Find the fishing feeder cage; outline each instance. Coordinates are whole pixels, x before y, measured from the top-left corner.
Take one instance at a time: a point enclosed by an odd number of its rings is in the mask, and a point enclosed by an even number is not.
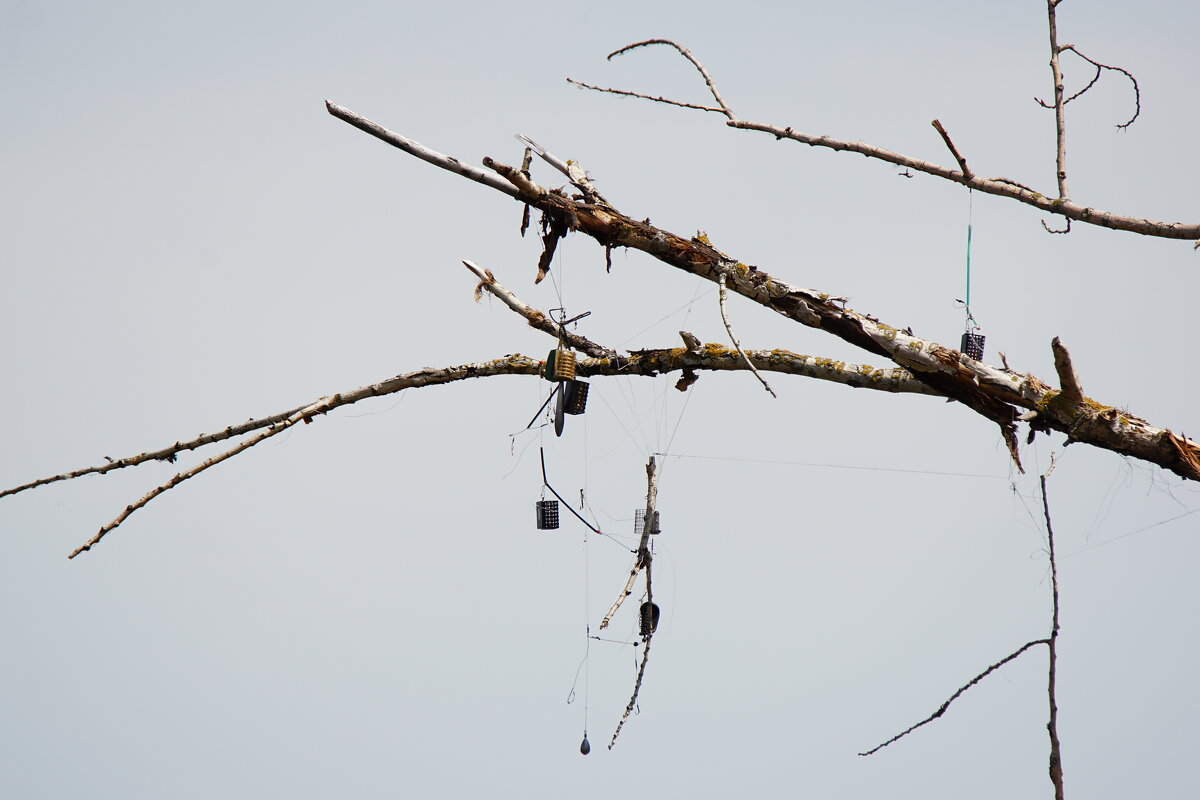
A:
[[[545,364],[544,376],[547,380],[556,381],[573,381],[575,376],[576,357],[574,352],[568,349],[559,348],[549,352]]]
[[[587,382],[579,380],[572,380],[563,387],[566,394],[563,410],[567,414],[582,415],[585,411],[589,387]]]
[[[634,533],[636,536],[640,536],[644,530],[645,520],[645,508],[637,508],[634,513]]]
[[[542,530],[551,530],[559,528],[559,505],[558,500],[540,500],[536,502],[536,513],[537,529]]]
[[[644,637],[649,637],[656,630],[660,617],[660,610],[656,603],[646,602],[641,605],[639,614],[640,624],[640,635]]]
[[[963,334],[960,349],[962,353],[975,360],[982,360],[984,352],[985,336],[981,334],[967,331]]]

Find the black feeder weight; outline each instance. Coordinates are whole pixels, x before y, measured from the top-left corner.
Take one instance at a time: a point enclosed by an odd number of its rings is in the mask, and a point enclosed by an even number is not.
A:
[[[640,620],[640,635],[643,637],[648,637],[655,632],[659,622],[660,616],[660,610],[657,604],[650,602],[646,602],[641,605],[639,614]]]
[[[588,739],[585,731],[582,742],[580,746],[580,753],[585,756],[589,754],[591,749]]]
[[[559,528],[559,513],[558,500],[540,500],[536,502],[536,511],[537,529],[542,530],[551,530]]]

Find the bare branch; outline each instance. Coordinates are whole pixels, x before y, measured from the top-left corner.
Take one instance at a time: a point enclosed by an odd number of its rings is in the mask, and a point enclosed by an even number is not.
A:
[[[1051,569],[1052,587],[1052,623],[1050,637],[1046,641],[1049,651],[1048,686],[1049,720],[1047,726],[1051,747],[1049,759],[1049,774],[1055,790],[1055,800],[1064,800],[1063,775],[1060,745],[1057,726],[1056,681],[1056,645],[1059,632],[1059,597],[1054,539],[1046,489],[1046,480],[1049,471],[1040,477],[1040,484],[1047,530],[1048,551]]]
[[[603,358],[616,355],[615,351],[598,344],[585,337],[568,331],[562,326],[555,323],[544,313],[527,305],[497,281],[490,271],[482,268],[470,261],[462,260],[463,264],[481,280],[476,291],[485,290],[502,301],[508,307],[527,319],[530,326],[542,331],[556,338],[560,338],[575,349],[597,358]]]
[[[630,594],[639,572],[644,568],[648,569],[652,561],[652,555],[648,546],[650,536],[658,531],[658,520],[656,508],[657,484],[657,468],[654,456],[650,456],[647,464],[648,488],[645,512],[645,521],[634,562],[625,585],[599,625],[600,630],[605,629],[625,599]],[[614,733],[613,742],[617,739]],[[619,734],[620,725],[617,730]]]
[[[1054,104],[1056,127],[1056,176],[1058,187],[1058,200],[1069,201],[1069,196],[1065,163],[1065,144],[1066,140],[1064,91],[1063,80],[1059,62],[1060,50],[1057,41],[1056,10],[1057,0],[1047,0],[1051,57],[1050,64],[1052,71],[1054,95]]]
[[[1067,218],[1064,228],[1058,229],[1052,228],[1047,224],[1045,220],[1041,221],[1042,226],[1046,232],[1053,234],[1069,234],[1071,231],[1071,219]]]
[[[1140,115],[1140,88],[1136,79],[1130,72],[1122,67],[1101,63],[1085,55],[1072,44],[1061,46],[1061,52],[1070,51],[1096,68],[1096,74],[1088,84],[1065,101],[1069,102],[1082,95],[1097,82],[1103,69],[1118,72],[1126,76],[1130,81],[1133,87],[1135,98],[1135,111],[1132,117],[1124,123],[1114,126],[1121,130],[1133,124]]]
[[[635,49],[647,46],[662,45],[674,48],[694,66],[704,79],[709,90],[722,112],[731,120],[736,119],[734,114],[719,92],[712,77],[700,61],[687,49],[668,39],[649,39],[628,45],[609,54],[606,58],[606,61]]]
[[[968,180],[972,179],[974,175],[968,167],[965,159],[955,145],[947,132],[939,120],[935,119],[930,122],[941,136],[944,142],[958,163],[962,172],[964,178]]]
[[[996,670],[1017,658],[1025,652],[1035,646],[1050,643],[1048,639],[1039,639],[1027,643],[1017,650],[990,666],[985,670],[959,689],[936,710],[933,714],[886,741],[867,751],[858,753],[861,756],[870,756],[927,724],[941,717],[952,703],[968,690]]]
[[[1066,191],[1065,168],[1065,124],[1061,126],[1058,171],[1061,175],[1058,197],[1051,198],[1024,185],[1004,178],[987,179],[868,144],[837,139],[827,136],[815,136],[787,127],[738,119],[715,91],[715,85],[707,71],[701,70],[722,107],[703,106],[624,90],[603,88],[568,78],[569,82],[587,89],[704,111],[720,113],[727,117],[726,125],[733,128],[768,133],[779,139],[788,139],[812,146],[851,152],[890,163],[909,171],[916,171],[961,184],[982,192],[1008,198],[1068,219],[1107,228],[1163,238],[1195,240],[1200,239],[1200,223],[1165,222],[1106,212],[1071,202]],[[667,44],[683,52],[695,65],[700,63],[689,53],[672,41],[655,39],[634,44],[613,53],[609,57],[637,47],[653,44]],[[1055,65],[1057,93],[1061,96],[1061,73]],[[1050,0],[1049,13],[1052,19],[1056,3]],[[1054,49],[1054,60],[1056,66],[1058,49]],[[1056,42],[1056,29],[1052,36]]]
[[[566,176],[576,187],[582,191],[589,202],[608,202],[591,182],[586,172],[577,162],[570,160],[564,160],[547,151],[539,144],[523,134],[518,133],[515,138],[527,145],[527,150],[531,150],[549,164]],[[529,176],[527,165],[522,171],[525,176]]]
[[[216,456],[210,458],[190,469],[179,473],[149,492],[133,504],[126,507],[120,514],[107,524],[101,527],[95,536],[72,552],[67,558],[72,559],[83,552],[88,551],[110,532],[114,530],[136,511],[144,507],[155,498],[185,481],[214,466],[287,429],[303,419],[311,421],[311,414],[322,413],[318,403],[300,410],[287,419],[273,426],[268,430],[244,441]]]
[[[405,389],[441,384],[464,379],[504,374],[541,375],[542,363],[518,354],[491,361],[438,369],[428,368],[404,374],[348,392],[320,399],[299,408],[261,434],[245,441],[217,456],[209,459],[192,469],[179,473],[125,509],[118,517],[101,529],[95,537],[72,553],[70,558],[88,550],[107,534],[124,522],[131,514],[158,496],[188,479],[301,421],[312,422],[314,418],[342,406],[351,404],[367,398],[388,395]]]
[[[485,185],[511,196],[517,196],[517,191],[507,183],[486,171],[435,151],[385,128],[327,99],[326,106],[330,114],[369,134],[429,163]]]
[[[113,470],[134,466],[150,461],[164,461],[173,463],[179,453],[196,449],[209,444],[235,437],[282,422],[305,406],[300,406],[259,419],[251,419],[244,423],[228,427],[216,433],[204,434],[183,442],[178,442],[164,448],[118,459],[102,464],[44,478],[6,490],[0,491],[0,498],[59,481],[72,479],[91,474],[104,474]]]
[[[765,379],[742,350],[739,342],[732,328],[727,312],[725,275],[721,274],[718,279],[719,291],[719,304],[721,316],[731,341],[739,355],[743,358],[750,369],[770,394],[777,399],[777,395]]]
[[[873,317],[847,308],[828,293],[793,286],[756,267],[747,265],[701,241],[688,239],[619,213],[614,207],[576,202],[553,192],[529,200],[532,206],[570,216],[572,230],[588,235],[605,248],[624,247],[638,249],[671,266],[715,283],[725,273],[729,288],[774,311],[807,326],[820,329],[866,351],[885,356],[942,395],[954,398],[999,426],[1012,453],[1015,449],[1015,420],[1025,410],[1036,410],[1043,429],[1068,433],[1073,439],[1154,463],[1189,480],[1200,480],[1200,444],[1162,429],[1121,410],[1095,402],[1073,405],[1054,399],[1060,394],[1032,375],[1019,375],[964,357],[957,350],[913,336],[907,329],[886,325]],[[1027,190],[1009,184],[975,178],[968,182],[959,172],[937,167],[948,179],[1001,194],[1028,194]],[[771,128],[780,135],[800,139],[803,135],[788,130]],[[1098,222],[1098,213],[1086,208],[1088,221]],[[1060,212],[1071,204],[1047,201]],[[874,149],[864,145],[853,145],[857,150]],[[750,127],[757,124],[737,122],[736,126]],[[1192,239],[1200,239],[1199,227]]]
[[[581,88],[614,95],[632,97],[684,108],[724,114],[724,110],[720,108],[690,103],[657,96],[653,96],[626,90],[598,86],[567,77],[566,81]]]
[[[600,625],[601,630],[605,627],[623,600],[629,594],[639,566],[644,566],[646,577],[646,589],[647,603],[653,603],[652,574],[653,555],[648,546],[649,537],[659,532],[659,519],[656,507],[658,473],[654,456],[650,456],[646,467],[648,487],[643,530],[633,571],[625,588]],[[656,627],[656,623],[651,625],[649,631],[642,630],[643,649],[642,656],[631,697],[615,729],[607,749],[612,749],[623,727],[636,705],[642,685],[652,640]]]

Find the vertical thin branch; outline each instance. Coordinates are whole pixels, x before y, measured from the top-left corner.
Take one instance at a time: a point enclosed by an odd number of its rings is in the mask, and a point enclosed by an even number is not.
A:
[[[1046,475],[1041,475],[1040,481],[1046,524],[1052,583],[1052,628],[1049,638],[1048,698],[1049,704],[1049,720],[1047,726],[1050,740],[1049,775],[1055,790],[1055,800],[1064,800],[1063,775],[1060,745],[1057,728],[1056,677],[1056,645],[1059,632],[1059,598],[1054,540],[1046,489]]]
[[[1050,65],[1052,70],[1054,91],[1054,104],[1056,127],[1056,173],[1060,200],[1068,200],[1069,196],[1065,166],[1065,111],[1063,78],[1059,61],[1060,50],[1057,40],[1056,7],[1060,0],[1047,0],[1051,56]]]
[[[649,549],[649,536],[658,529],[656,505],[657,483],[657,468],[655,458],[651,455],[647,463],[648,489],[644,525],[635,560],[626,583],[619,595],[603,618],[599,625],[600,630],[605,629],[623,602],[631,593],[638,574],[644,568],[648,568],[652,559]]]

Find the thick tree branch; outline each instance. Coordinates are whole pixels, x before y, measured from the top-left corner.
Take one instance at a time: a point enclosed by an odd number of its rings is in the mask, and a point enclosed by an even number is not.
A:
[[[690,51],[669,40],[652,39],[629,46],[612,55],[642,46],[660,44],[672,47],[680,52],[700,70],[715,97],[719,99],[719,107],[702,106],[629,91],[598,87],[568,78],[569,83],[604,93],[631,96],[656,102],[719,113],[727,117],[725,125],[736,129],[758,131],[811,146],[855,153],[967,186],[975,190],[1007,198],[1068,219],[1108,228],[1164,238],[1200,240],[1200,223],[1163,222],[1098,210],[1069,201],[1066,190],[1065,171],[1065,132],[1059,167],[1062,178],[1059,185],[1059,197],[1052,198],[1003,178],[981,178],[971,173],[960,160],[961,169],[957,170],[897,153],[869,144],[807,134],[789,127],[738,119],[721,97],[711,76]],[[1056,72],[1056,87],[1061,85],[1060,74]],[[1052,17],[1055,3],[1051,3],[1050,13]]]

